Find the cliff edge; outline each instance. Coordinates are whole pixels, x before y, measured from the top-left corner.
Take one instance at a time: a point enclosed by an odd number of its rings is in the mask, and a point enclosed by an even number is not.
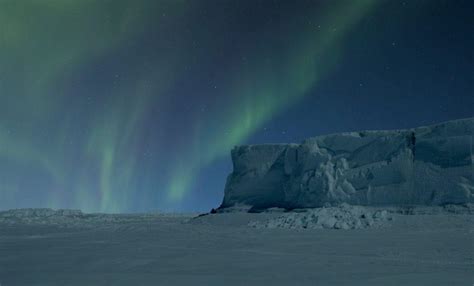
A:
[[[232,150],[233,172],[228,176],[222,208],[240,205],[262,208],[280,207],[287,208],[306,208],[345,203],[360,205],[436,205],[469,203],[474,202],[474,118],[470,118],[439,123],[435,125],[404,130],[351,132],[314,137],[306,140],[300,144],[277,144],[238,146]]]

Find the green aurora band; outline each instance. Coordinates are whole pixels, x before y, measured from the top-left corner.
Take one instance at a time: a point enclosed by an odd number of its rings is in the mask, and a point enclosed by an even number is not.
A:
[[[232,108],[210,118],[206,122],[206,129],[213,132],[198,132],[187,155],[183,156],[186,160],[176,167],[168,189],[170,200],[180,200],[185,195],[202,167],[207,165],[223,155],[228,155],[232,147],[243,142],[254,132],[285,108],[295,104],[325,76],[329,74],[336,67],[338,59],[341,55],[344,36],[357,22],[373,8],[375,1],[367,0],[340,4],[332,7],[320,26],[327,27],[315,35],[314,28],[302,31],[300,37],[293,45],[293,49],[283,51],[281,55],[285,60],[279,63],[262,61],[268,51],[264,49],[254,53],[253,65],[249,67],[242,67],[235,74],[227,92],[236,100],[231,103]],[[212,126],[216,118],[222,119],[220,126]]]
[[[134,63],[130,68],[136,72],[122,85],[120,75],[112,77],[110,86],[73,99],[70,95],[82,73],[127,44],[141,37],[156,15],[165,14],[169,20],[160,22],[157,29],[162,33],[185,26],[187,21],[193,21],[193,9],[198,1],[145,1],[5,0],[0,2],[0,167],[2,162],[35,169],[55,187],[45,194],[44,206],[56,208],[65,206],[81,208],[86,211],[118,212],[130,210],[134,192],[140,177],[139,149],[146,139],[144,126],[153,109],[166,112],[166,98],[177,83],[185,66],[193,57],[186,52],[192,42],[191,38],[176,39],[178,49],[164,48],[149,70],[143,70],[141,63]],[[240,144],[280,112],[297,103],[322,79],[336,67],[344,47],[344,37],[351,28],[375,6],[375,0],[345,1],[326,7],[318,30],[313,25],[300,30],[290,45],[269,52],[264,40],[249,49],[247,61],[230,68],[220,90],[225,95],[214,107],[212,111],[195,119],[180,153],[171,160],[168,177],[157,182],[149,178],[147,185],[153,185],[169,205],[178,204],[189,191],[202,169],[228,154],[233,146]],[[17,199],[22,188],[19,179],[0,177],[0,200],[12,202]],[[90,104],[89,99],[100,97],[100,104]],[[155,142],[153,148],[159,149],[161,142]],[[154,199],[145,196],[141,200],[146,202]],[[83,110],[89,110],[85,120]],[[222,110],[216,106],[228,106]],[[157,128],[166,123],[160,121]]]

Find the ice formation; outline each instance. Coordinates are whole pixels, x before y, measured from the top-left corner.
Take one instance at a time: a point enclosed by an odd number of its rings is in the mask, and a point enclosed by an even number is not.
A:
[[[391,214],[386,210],[373,210],[365,207],[342,204],[341,206],[335,207],[309,209],[305,212],[291,212],[283,214],[281,216],[264,221],[253,221],[249,223],[249,226],[257,228],[274,228],[297,229],[357,229],[381,226],[387,221],[392,220]]]
[[[231,151],[234,169],[227,180],[222,208],[246,205],[256,208],[282,207],[287,208],[310,208],[345,203],[356,205],[437,205],[470,203],[474,202],[474,154],[473,150],[474,118],[468,118],[435,125],[404,130],[351,132],[314,137],[306,140],[300,144],[278,144],[238,146]]]

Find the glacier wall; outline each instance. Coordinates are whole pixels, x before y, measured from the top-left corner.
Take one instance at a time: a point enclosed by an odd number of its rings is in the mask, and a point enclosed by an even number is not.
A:
[[[318,207],[327,204],[336,204],[345,203],[361,205],[438,205],[452,203],[465,203],[474,202],[474,154],[473,150],[474,118],[469,118],[441,123],[436,125],[403,130],[385,131],[368,131],[344,133],[321,136],[308,139],[300,144],[276,144],[239,146],[232,149],[233,170],[227,180],[222,208],[238,205],[247,205],[259,208],[279,207],[290,208]]]

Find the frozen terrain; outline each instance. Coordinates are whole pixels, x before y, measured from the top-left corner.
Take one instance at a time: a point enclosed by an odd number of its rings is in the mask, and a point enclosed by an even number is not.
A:
[[[76,210],[23,209],[0,212],[0,285],[304,285],[474,285],[474,165],[473,146],[474,118],[443,123],[438,125],[398,131],[369,131],[337,134],[311,138],[300,144],[265,145],[236,147],[232,152],[234,171],[228,178],[223,203],[218,209],[204,215],[136,214],[89,214]]]
[[[368,208],[343,206],[285,212],[280,209],[272,209],[259,213],[228,211],[204,216],[147,214],[122,215],[85,214],[80,211],[35,209],[0,212],[0,282],[1,286],[18,285],[274,285],[472,285],[474,281],[474,218],[472,205],[450,205],[442,207],[406,207]],[[318,226],[318,219],[328,220],[332,217],[333,221]],[[334,227],[342,221],[353,227]],[[303,227],[302,221],[306,221],[312,227]],[[363,226],[355,228],[358,219]],[[365,223],[370,216],[372,224]]]
[[[275,144],[240,146],[232,149],[233,172],[228,176],[222,208],[227,208],[240,203],[262,209],[273,207],[295,208],[318,207],[326,204],[387,205],[413,204],[420,205],[436,205],[474,202],[474,118],[450,121],[435,125],[404,130],[351,132],[314,137],[306,140],[300,144]]]

